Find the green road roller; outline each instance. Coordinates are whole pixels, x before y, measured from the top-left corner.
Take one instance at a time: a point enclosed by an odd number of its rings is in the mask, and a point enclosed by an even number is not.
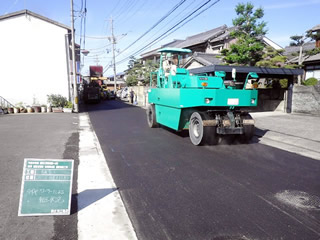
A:
[[[223,71],[216,71],[213,76],[206,74],[190,74],[189,70],[182,67],[183,58],[186,54],[190,54],[192,50],[177,48],[163,48],[158,51],[161,53],[159,69],[155,72],[150,72],[150,86],[154,85],[152,82],[156,75],[156,87],[151,87],[148,91],[148,96],[147,119],[149,127],[154,128],[162,125],[177,131],[188,129],[191,142],[195,145],[210,145],[217,144],[221,136],[226,135],[232,135],[237,136],[244,141],[249,141],[252,137],[254,133],[254,121],[248,111],[252,107],[256,107],[258,98],[258,75],[254,72],[249,72],[246,78],[237,82],[235,69],[233,70],[231,79],[226,79],[226,73]]]

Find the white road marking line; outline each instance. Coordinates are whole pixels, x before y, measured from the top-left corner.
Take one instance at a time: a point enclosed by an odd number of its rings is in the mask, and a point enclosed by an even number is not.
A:
[[[117,190],[108,167],[98,139],[91,126],[88,114],[80,114],[79,119],[80,136],[79,149],[78,185],[78,239],[93,239],[114,240],[129,239],[136,240],[137,238],[121,198]]]

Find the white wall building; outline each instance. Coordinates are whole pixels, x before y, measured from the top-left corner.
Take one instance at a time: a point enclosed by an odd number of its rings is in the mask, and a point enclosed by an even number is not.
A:
[[[1,50],[0,59],[0,96],[6,99],[13,104],[17,104],[18,102],[22,102],[26,105],[39,104],[47,104],[47,94],[60,94],[69,98],[70,90],[71,86],[68,66],[70,57],[69,42],[71,30],[69,27],[34,13],[27,10],[17,12],[0,16],[0,46]]]

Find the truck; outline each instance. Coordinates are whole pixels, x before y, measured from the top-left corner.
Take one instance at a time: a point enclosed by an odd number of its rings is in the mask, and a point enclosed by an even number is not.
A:
[[[103,66],[89,66],[90,76],[91,77],[102,77],[103,75]]]
[[[249,72],[245,78],[240,81],[236,79],[236,73],[235,68],[232,72],[232,79],[226,79],[226,73],[222,71],[216,71],[213,76],[206,74],[190,74],[189,70],[182,67],[182,57],[187,54],[191,54],[191,50],[178,48],[163,48],[159,50],[160,54],[160,61],[158,71],[150,73],[150,87],[148,93],[147,121],[150,128],[154,128],[162,125],[180,132],[185,129],[189,131],[189,137],[193,145],[212,145],[217,144],[223,135],[234,135],[239,137],[241,141],[248,141],[253,137],[254,131],[254,121],[249,112],[250,108],[257,106],[258,96],[258,75],[254,72]],[[152,88],[152,82],[156,75],[156,86]]]
[[[89,66],[90,75],[89,80],[90,81],[83,85],[83,99],[85,103],[98,103],[100,102],[102,97],[103,97],[102,91],[102,87],[101,86],[103,82],[102,77],[103,79],[103,67],[101,66]]]
[[[85,103],[99,103],[101,100],[101,89],[100,85],[96,82],[95,81],[91,81],[89,84],[85,84],[84,86],[83,95],[83,99]]]

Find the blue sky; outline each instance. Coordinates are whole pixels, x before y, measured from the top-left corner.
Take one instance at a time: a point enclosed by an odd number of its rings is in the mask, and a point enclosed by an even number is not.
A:
[[[140,49],[163,33],[185,16],[207,1],[208,0],[185,0],[182,5],[165,20],[140,40],[125,51],[124,50],[139,37],[149,29],[172,8],[182,0],[87,0],[86,34],[85,47],[91,52],[85,58],[82,73],[85,74],[88,72],[88,66],[98,64],[108,68],[112,56],[110,43],[107,37],[111,35],[110,24],[111,15],[114,20],[114,32],[117,37],[117,43],[116,48],[118,52],[116,62],[123,60],[121,64],[117,64],[117,72],[124,71],[127,67],[127,58],[133,53]],[[258,0],[252,0],[251,3],[256,7],[263,7],[265,14],[263,19],[267,24],[268,32],[266,36],[283,47],[287,46],[290,41],[290,36],[297,34],[302,34],[307,30],[320,23],[320,0],[270,0],[266,1]],[[206,11],[164,39],[145,51],[158,47],[162,44],[177,39],[184,39],[188,36],[212,29],[223,25],[232,26],[232,21],[236,16],[234,9],[239,2],[244,3],[248,1],[230,0],[221,0]],[[26,9],[47,17],[70,26],[70,0],[1,0],[0,9],[0,15]],[[77,18],[75,24],[77,36],[76,41],[80,43],[80,30],[81,20],[79,11],[84,0],[74,0],[75,9]],[[106,71],[105,75],[108,76],[112,74],[111,68]],[[213,0],[205,6],[208,6],[215,1]]]

